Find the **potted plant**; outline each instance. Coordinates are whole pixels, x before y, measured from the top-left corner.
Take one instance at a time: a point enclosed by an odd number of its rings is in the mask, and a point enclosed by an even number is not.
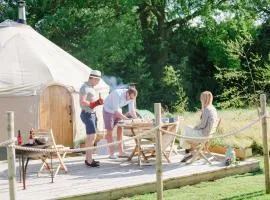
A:
[[[253,142],[248,139],[244,138],[238,138],[230,136],[230,138],[216,138],[211,141],[208,149],[212,152],[220,154],[225,154],[228,147],[230,147],[234,148],[236,155],[236,157],[242,160],[248,157],[251,157],[252,155],[252,149],[251,147],[252,143]]]

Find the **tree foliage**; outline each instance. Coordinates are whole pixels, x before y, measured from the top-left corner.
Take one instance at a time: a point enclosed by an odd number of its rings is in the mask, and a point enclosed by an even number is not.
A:
[[[107,75],[116,77],[124,83],[135,83],[139,91],[138,106],[151,109],[154,102],[161,102],[166,109],[172,112],[179,112],[185,109],[194,110],[200,107],[199,96],[203,90],[209,90],[213,92],[216,105],[221,108],[234,107],[242,107],[253,104],[259,93],[263,92],[270,93],[270,69],[269,64],[270,36],[269,21],[270,5],[269,0],[254,1],[250,0],[150,0],[115,0],[26,0],[27,20],[28,24],[52,41],[91,67],[99,69]],[[17,0],[0,0],[0,21],[7,19],[17,20]]]

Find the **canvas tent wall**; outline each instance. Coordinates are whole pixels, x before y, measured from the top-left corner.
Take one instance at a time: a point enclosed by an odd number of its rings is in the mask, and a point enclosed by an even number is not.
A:
[[[0,142],[6,140],[5,129],[5,111],[14,111],[15,119],[15,131],[20,129],[23,134],[23,139],[27,140],[28,135],[30,128],[45,127],[43,126],[52,127],[58,143],[62,143],[69,146],[71,145],[76,146],[81,138],[85,136],[85,128],[80,119],[79,93],[79,89],[83,82],[87,81],[91,69],[44,37],[38,33],[28,25],[21,24],[8,20],[0,23],[0,120]],[[109,93],[109,86],[102,80],[97,87],[103,98]],[[103,132],[103,127],[102,108],[100,107],[97,112],[98,118],[98,129]],[[71,141],[66,139],[71,137]]]

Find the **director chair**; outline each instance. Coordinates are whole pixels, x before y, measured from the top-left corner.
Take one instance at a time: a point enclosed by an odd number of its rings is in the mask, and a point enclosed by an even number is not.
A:
[[[221,121],[220,117],[214,124],[208,136],[203,139],[199,139],[197,140],[195,139],[191,142],[195,142],[193,143],[196,144],[194,148],[194,152],[193,156],[190,161],[189,161],[185,163],[190,164],[196,160],[200,159],[202,156],[205,160],[205,161],[211,165],[212,164],[210,160],[206,155],[205,153],[209,154],[212,158],[215,158],[215,156],[210,152],[208,148],[211,140],[217,131]]]
[[[36,141],[38,142],[38,141],[42,143],[42,138],[47,138],[45,142],[50,146],[45,149],[52,149],[56,150],[56,152],[50,153],[44,153],[40,158],[42,162],[42,165],[38,173],[39,176],[40,174],[40,173],[46,170],[50,172],[54,176],[56,176],[60,170],[64,170],[65,174],[68,171],[66,166],[64,162],[64,159],[67,153],[67,152],[62,151],[62,150],[67,150],[71,148],[60,144],[56,144],[56,143],[52,129],[33,129],[33,134]],[[55,172],[54,172],[52,164],[52,158],[55,157],[57,158],[59,163],[58,164],[56,169]],[[49,164],[48,159],[51,159],[51,164]],[[60,148],[61,150],[61,151],[60,153],[59,150]]]

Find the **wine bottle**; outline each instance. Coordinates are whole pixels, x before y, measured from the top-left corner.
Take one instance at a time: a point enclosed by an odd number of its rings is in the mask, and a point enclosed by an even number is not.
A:
[[[34,143],[33,132],[31,128],[29,136],[29,144],[33,145]]]
[[[22,139],[21,134],[19,129],[18,131],[17,140],[17,144],[20,145],[22,145]]]

